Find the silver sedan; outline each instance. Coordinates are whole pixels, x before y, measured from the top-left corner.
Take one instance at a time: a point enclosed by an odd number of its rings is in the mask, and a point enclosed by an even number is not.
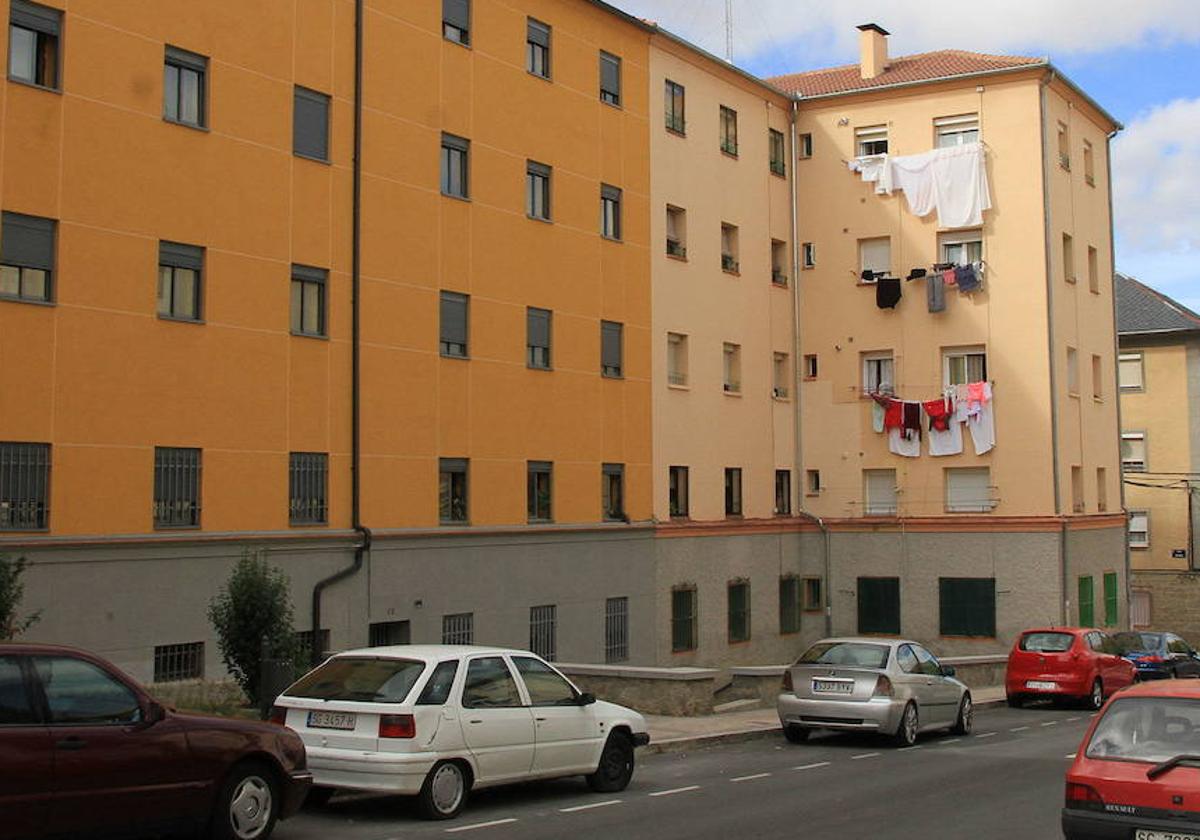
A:
[[[786,738],[795,743],[804,741],[813,729],[872,731],[891,736],[898,746],[912,746],[921,732],[946,728],[957,734],[970,734],[973,720],[971,693],[965,684],[954,678],[954,668],[942,665],[922,646],[914,641],[871,638],[837,638],[817,641],[785,672],[776,707]]]

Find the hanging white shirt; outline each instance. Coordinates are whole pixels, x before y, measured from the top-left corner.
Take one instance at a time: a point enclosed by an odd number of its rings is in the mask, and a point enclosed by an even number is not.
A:
[[[990,383],[984,383],[984,400],[977,410],[973,409],[967,416],[967,425],[973,441],[976,454],[981,455],[991,450],[995,444],[994,402]]]
[[[948,428],[944,432],[931,428],[928,432],[928,448],[930,456],[943,456],[961,454],[963,450],[963,439],[962,424],[957,418],[957,406],[955,414],[948,417]]]

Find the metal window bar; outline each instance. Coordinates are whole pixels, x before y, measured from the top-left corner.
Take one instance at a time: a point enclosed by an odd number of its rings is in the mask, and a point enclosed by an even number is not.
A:
[[[155,490],[153,510],[155,527],[198,527],[200,520],[200,450],[192,448],[160,448],[155,449]]]
[[[675,589],[672,594],[672,650],[676,652],[694,650],[696,646],[696,589]]]
[[[327,519],[327,481],[328,469],[327,455],[323,453],[291,453],[289,468],[289,520],[291,524],[325,523]]]
[[[473,613],[464,613],[462,614],[443,615],[442,624],[442,644],[451,645],[469,645],[474,643],[473,626]]]
[[[609,664],[627,661],[629,654],[628,597],[616,597],[606,599],[605,624],[605,662]]]
[[[197,679],[202,679],[204,675],[204,642],[193,642],[158,646],[154,647],[154,682],[158,683]]]
[[[330,647],[330,631],[325,628],[318,631],[308,630],[298,631],[294,634],[297,648],[297,662],[306,664],[312,662],[314,658],[314,654],[323,658]],[[318,646],[314,652],[314,640]]]
[[[48,528],[49,506],[50,445],[37,443],[0,443],[0,530],[44,530]]]
[[[556,605],[544,605],[530,608],[530,650],[547,661],[554,661],[556,657]]]

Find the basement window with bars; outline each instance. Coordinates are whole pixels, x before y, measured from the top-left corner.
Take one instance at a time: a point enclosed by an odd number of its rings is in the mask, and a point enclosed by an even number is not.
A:
[[[730,644],[749,641],[751,635],[750,614],[750,582],[743,580],[729,582],[727,590],[728,608],[728,640]]]
[[[289,524],[325,524],[327,520],[328,455],[324,453],[302,452],[292,452],[289,461]]]
[[[445,614],[442,621],[442,644],[449,645],[470,645],[474,643],[473,622],[473,613]]]
[[[193,642],[189,643],[163,645],[154,647],[154,683],[161,683],[197,679],[202,679],[204,675],[204,642]]]
[[[378,647],[400,645],[406,645],[411,643],[411,626],[408,620],[371,623],[368,628],[368,647]]]
[[[0,442],[0,531],[34,531],[47,529],[49,521],[49,486],[51,455],[50,445],[44,443]]]
[[[694,651],[697,646],[697,589],[693,587],[677,587],[672,592],[672,609],[671,614],[672,636],[672,652]]]
[[[201,450],[197,448],[155,447],[155,460],[153,518],[155,528],[194,528],[200,525]]]
[[[547,661],[554,661],[556,657],[556,605],[543,605],[530,608],[529,645],[531,651]]]
[[[604,639],[606,664],[620,663],[628,660],[629,654],[629,627],[628,598],[623,596],[606,599],[605,612],[605,634]]]

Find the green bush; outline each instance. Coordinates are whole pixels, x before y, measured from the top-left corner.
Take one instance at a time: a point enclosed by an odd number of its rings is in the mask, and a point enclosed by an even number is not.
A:
[[[21,578],[28,564],[26,559],[22,557],[12,560],[6,555],[0,555],[0,640],[11,640],[30,629],[41,617],[41,610],[22,618],[18,617],[18,610],[24,594],[24,585]]]

